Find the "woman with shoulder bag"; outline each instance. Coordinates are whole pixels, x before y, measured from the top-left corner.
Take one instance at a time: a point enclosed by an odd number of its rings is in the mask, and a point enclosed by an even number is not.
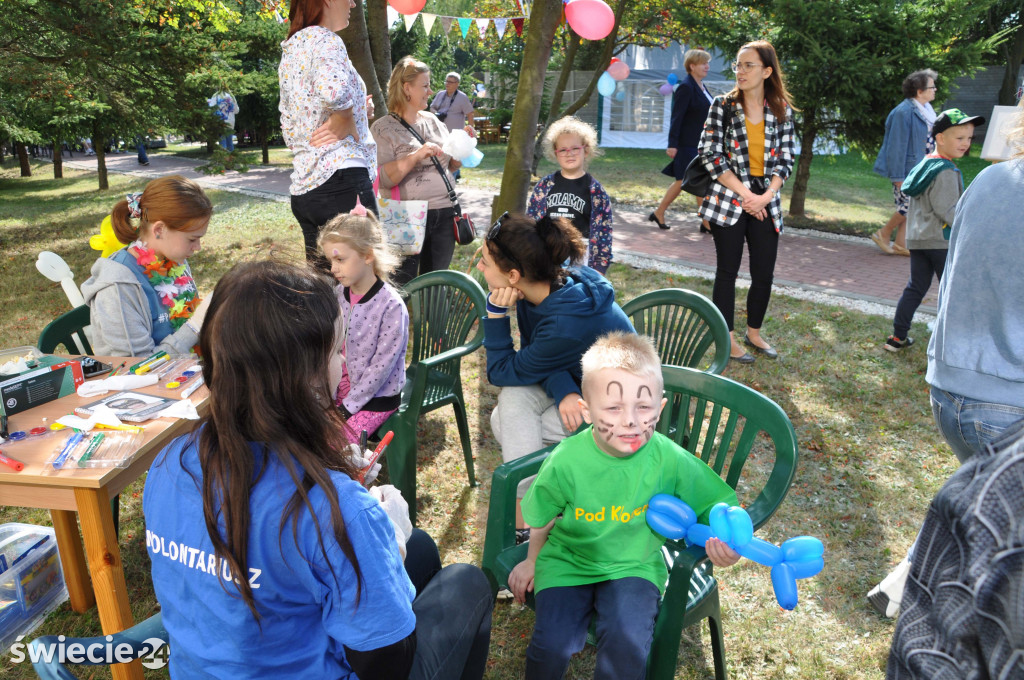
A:
[[[427,110],[431,95],[429,66],[407,55],[394,68],[387,89],[387,102],[390,113],[373,122],[371,130],[376,143],[381,191],[397,186],[401,200],[427,200],[428,210],[424,242],[419,254],[406,256],[394,277],[395,282],[402,285],[418,275],[449,268],[455,245],[454,220],[456,213],[446,185],[454,184],[453,172],[462,164],[441,150],[449,134],[448,127]],[[432,161],[435,156],[439,163],[441,173]]]
[[[757,354],[775,359],[778,352],[761,337],[761,328],[770,297],[779,237],[783,227],[780,190],[794,167],[794,131],[791,98],[784,85],[778,59],[772,45],[765,41],[755,41],[742,46],[732,67],[738,78],[735,87],[729,94],[716,98],[711,108],[701,137],[699,155],[712,178],[709,193],[702,202],[699,215],[710,223],[718,258],[712,299],[725,318],[730,331],[732,361],[751,364],[755,359],[733,337],[735,286],[745,240],[749,251],[751,283],[747,297],[747,329],[743,343]]]

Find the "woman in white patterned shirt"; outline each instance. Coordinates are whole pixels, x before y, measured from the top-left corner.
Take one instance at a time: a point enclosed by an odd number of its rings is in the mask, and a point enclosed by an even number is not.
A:
[[[282,47],[283,53],[279,68],[281,125],[284,138],[294,157],[290,190],[292,211],[302,229],[307,259],[318,262],[316,238],[321,226],[338,214],[350,211],[358,199],[369,209],[377,211],[371,180],[376,174],[376,146],[369,130],[366,88],[348,56],[344,41],[335,33],[348,26],[353,0],[293,0],[290,4],[290,32]]]

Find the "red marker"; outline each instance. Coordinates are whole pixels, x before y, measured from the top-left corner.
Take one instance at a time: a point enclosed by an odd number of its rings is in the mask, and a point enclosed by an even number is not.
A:
[[[7,466],[11,468],[16,472],[21,472],[24,468],[24,464],[21,462],[9,457],[1,452],[0,453],[0,463]]]
[[[382,439],[374,451],[367,466],[361,469],[358,478],[359,483],[363,483],[366,474],[383,454],[386,448],[390,443],[394,436],[393,431],[389,431]]]

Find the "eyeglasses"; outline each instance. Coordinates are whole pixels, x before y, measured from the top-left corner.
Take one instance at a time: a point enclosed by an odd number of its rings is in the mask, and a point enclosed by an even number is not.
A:
[[[486,234],[486,241],[495,245],[503,256],[508,260],[512,262],[521,273],[524,271],[520,262],[496,239],[499,234],[504,221],[509,218],[509,214],[507,210],[495,221]]]
[[[560,156],[568,156],[575,155],[579,153],[583,152],[585,147],[578,146],[576,147],[569,147],[555,150],[555,153]]]
[[[734,61],[731,65],[731,70],[735,73],[748,72],[758,68],[763,68],[762,64],[751,62],[740,63]]]
[[[937,90],[937,86],[936,86],[932,85],[922,89],[929,90]]]
[[[448,84],[459,84],[459,81],[455,80],[446,80],[445,83]]]

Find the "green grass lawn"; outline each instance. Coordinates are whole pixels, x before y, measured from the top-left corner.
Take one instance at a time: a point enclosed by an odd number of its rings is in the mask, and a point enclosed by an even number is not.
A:
[[[800,604],[793,613],[778,609],[766,569],[745,561],[719,572],[729,673],[735,678],[794,678],[820,680],[872,680],[883,675],[894,623],[877,616],[865,600],[866,593],[907,552],[931,497],[956,468],[956,461],[932,423],[925,381],[927,328],[916,325],[917,347],[894,357],[880,348],[891,320],[776,295],[763,328],[783,356],[776,362],[761,360],[749,367],[729,367],[727,374],[778,401],[796,427],[801,456],[796,479],[782,508],[758,535],[775,543],[800,533],[818,536],[826,543],[826,569],[814,579],[800,582]],[[48,166],[37,165],[37,177],[22,180],[11,161],[0,169],[0,281],[0,348],[34,343],[44,324],[69,307],[60,288],[36,272],[33,263],[39,250],[54,250],[68,261],[81,284],[97,254],[86,242],[115,201],[127,191],[142,189],[143,181],[112,174],[110,191],[97,192],[93,175],[67,170],[64,181],[48,179]],[[481,561],[491,474],[502,459],[487,422],[498,392],[486,382],[483,352],[477,352],[462,363],[479,487],[467,488],[457,432],[449,410],[436,411],[421,420],[419,471],[421,525],[438,541],[444,563]],[[275,248],[298,256],[301,235],[287,205],[224,192],[209,192],[216,211],[201,253],[191,261],[200,287],[205,294],[231,265]],[[121,547],[135,618],[142,619],[156,610],[144,540],[140,480],[122,494]],[[525,651],[533,624],[533,612],[516,604],[496,604],[487,679],[508,680],[522,677]],[[609,272],[620,302],[656,288],[683,286],[710,296],[710,282],[614,265]],[[713,678],[706,626],[684,632],[677,679]],[[99,634],[96,610],[77,616],[65,603],[35,634]],[[50,523],[48,512],[0,507],[0,522]],[[590,647],[574,660],[567,678],[590,678],[595,652]],[[33,679],[30,666],[2,663],[0,678]],[[453,268],[467,269],[473,248],[459,248]],[[744,294],[741,290],[736,318],[743,319]],[[656,155],[639,154],[656,170]]]

